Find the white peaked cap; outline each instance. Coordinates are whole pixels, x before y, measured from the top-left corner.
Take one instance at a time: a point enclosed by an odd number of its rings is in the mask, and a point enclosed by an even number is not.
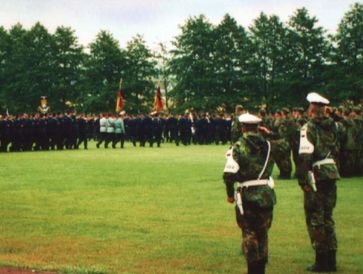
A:
[[[313,103],[326,105],[330,104],[330,101],[317,93],[313,92],[311,93],[309,93],[306,98],[309,103]]]
[[[240,114],[239,119],[238,117],[240,123],[247,124],[257,124],[261,122],[262,120],[258,117],[249,113],[245,113],[241,115]]]
[[[125,115],[127,113],[125,111],[121,111],[120,114],[121,115]]]

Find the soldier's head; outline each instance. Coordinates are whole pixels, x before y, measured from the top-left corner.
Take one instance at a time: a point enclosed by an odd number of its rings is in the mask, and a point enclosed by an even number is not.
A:
[[[241,127],[242,133],[253,132],[257,132],[259,124],[260,124],[262,120],[258,117],[249,113],[245,113],[245,114],[240,115],[238,119],[241,125]]]
[[[334,112],[332,107],[326,107],[325,110],[325,114],[327,117],[331,117],[332,119]]]
[[[310,93],[309,93],[307,97],[307,101],[310,103],[308,112],[309,116],[314,117],[321,117],[325,115],[326,115],[326,106],[330,104],[329,100],[318,94],[314,92]]]
[[[244,109],[242,105],[236,105],[235,108],[235,112],[236,116],[240,116],[244,111]]]
[[[277,110],[274,115],[275,119],[280,119],[282,115],[282,112],[279,110]]]
[[[266,117],[267,113],[266,114],[266,109],[262,108],[259,110],[259,116],[263,118]]]
[[[360,107],[356,106],[352,108],[351,116],[354,118],[355,118],[361,115],[361,111]]]
[[[282,113],[282,117],[284,118],[288,118],[290,114],[290,109],[286,107],[284,107],[284,109],[283,107],[281,111]]]

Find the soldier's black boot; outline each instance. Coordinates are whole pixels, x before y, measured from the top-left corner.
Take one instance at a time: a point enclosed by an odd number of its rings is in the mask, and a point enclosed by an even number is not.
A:
[[[324,272],[326,268],[326,266],[327,254],[325,253],[320,252],[316,252],[315,263],[312,265],[307,267],[306,270],[310,272]]]
[[[265,269],[266,263],[263,261],[259,262],[258,265],[257,274],[265,274]]]
[[[247,274],[257,274],[256,263],[248,263],[248,270]]]
[[[265,261],[257,261],[259,262],[248,263],[248,274],[265,274],[265,265],[266,265]]]
[[[337,271],[336,262],[336,250],[331,250],[327,253],[326,270],[328,272],[335,272]]]

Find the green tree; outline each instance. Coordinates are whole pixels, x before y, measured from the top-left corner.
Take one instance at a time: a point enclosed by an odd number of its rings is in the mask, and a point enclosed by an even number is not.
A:
[[[249,89],[250,101],[249,103],[255,106],[263,104],[267,104],[269,106],[276,106],[283,102],[283,98],[286,94],[284,86],[285,73],[288,62],[288,50],[287,46],[288,42],[288,30],[277,16],[268,16],[263,13],[261,13],[250,28],[251,44],[249,64],[249,71],[250,75],[249,80]]]
[[[51,106],[55,109],[65,110],[66,106],[66,102],[69,101],[75,103],[81,89],[83,70],[84,70],[82,66],[84,59],[83,48],[79,45],[73,29],[66,27],[58,27],[53,36],[53,41],[54,45],[53,48],[54,52],[53,61],[53,68],[54,78],[52,94],[49,99]]]
[[[215,86],[210,91],[213,102],[213,108],[219,105],[224,106],[231,111],[237,103],[242,103],[244,98],[248,96],[248,89],[247,85],[248,75],[248,65],[250,45],[250,41],[244,28],[238,25],[235,19],[226,14],[220,24],[214,29],[215,42],[213,55],[215,76],[214,82]]]
[[[86,62],[85,81],[84,88],[80,95],[80,100],[83,100],[83,109],[86,111],[96,111],[100,112],[105,111],[115,111],[116,94],[120,78],[124,76],[124,72],[127,60],[125,51],[121,49],[117,40],[107,31],[102,31],[97,34],[95,41],[90,44],[90,53]]]
[[[155,87],[153,83],[157,76],[156,63],[154,56],[149,48],[147,46],[141,35],[136,35],[127,45],[126,53],[127,59],[127,64],[125,72],[125,78],[123,82],[125,89],[124,96],[126,100],[125,109],[132,113],[146,112],[150,111],[152,107],[154,91]]]
[[[7,72],[6,74],[8,83],[5,89],[6,104],[11,112],[19,113],[20,112],[34,112],[39,104],[39,99],[41,95],[50,96],[54,80],[52,71],[53,67],[52,60],[52,37],[44,26],[37,22],[28,32],[19,24],[12,27],[9,32],[11,41],[10,54],[7,64]]]
[[[11,45],[10,36],[6,29],[2,27],[0,27],[0,112],[2,112],[6,111],[7,105],[6,95],[5,90],[8,83],[8,65]]]
[[[335,65],[331,77],[333,84],[329,86],[340,100],[345,99],[352,99],[358,101],[362,99],[363,89],[363,77],[362,79],[363,71],[363,4],[357,3],[352,6],[351,10],[346,13],[339,25],[337,33],[334,40],[336,44],[335,54],[333,58]]]
[[[181,33],[173,42],[174,49],[171,51],[172,55],[172,59],[170,65],[172,73],[176,76],[177,82],[173,89],[172,94],[177,106],[177,110],[184,110],[187,108],[193,108],[197,110],[213,109],[215,105],[215,100],[211,91],[215,88],[216,81],[215,76],[214,63],[214,27],[202,14],[198,17],[189,18],[185,24],[181,28]]]
[[[325,30],[321,27],[317,25],[318,21],[316,17],[310,16],[308,11],[305,7],[297,10],[288,22],[290,30],[290,43],[289,45],[290,51],[293,55],[288,72],[288,79],[287,86],[291,91],[291,95],[289,98],[293,104],[300,104],[308,92],[316,90],[322,89],[326,82],[324,77],[327,68],[326,63],[330,53],[331,48],[328,40],[325,34]]]

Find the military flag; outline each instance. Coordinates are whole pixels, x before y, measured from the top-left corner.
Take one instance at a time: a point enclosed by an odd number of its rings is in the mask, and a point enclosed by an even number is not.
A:
[[[41,96],[40,99],[40,104],[38,108],[38,110],[41,114],[45,114],[49,112],[50,111],[50,107],[48,105],[48,100],[46,96]]]
[[[122,79],[120,79],[119,88],[118,92],[117,93],[116,108],[116,112],[118,113],[123,110],[124,102],[123,95],[121,87],[122,83]]]
[[[161,95],[160,87],[158,87],[156,91],[156,93],[154,99],[154,111],[158,113],[162,111],[163,109],[163,105],[164,107],[163,101]]]

